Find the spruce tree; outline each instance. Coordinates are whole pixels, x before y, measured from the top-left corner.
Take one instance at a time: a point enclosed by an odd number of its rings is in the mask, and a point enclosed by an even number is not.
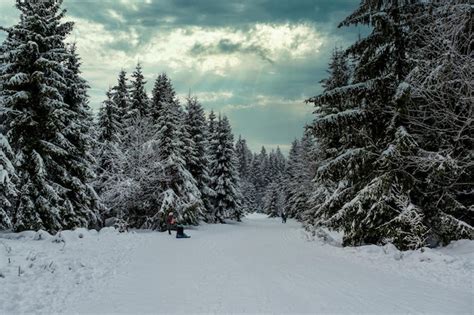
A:
[[[239,138],[235,145],[235,149],[237,161],[237,165],[238,173],[240,181],[240,188],[242,195],[242,200],[241,205],[243,213],[247,213],[255,211],[255,206],[256,198],[255,187],[252,181],[251,174],[251,164],[253,155],[247,146],[246,140],[239,136]]]
[[[256,205],[258,210],[263,210],[263,199],[267,187],[270,182],[269,165],[269,157],[265,147],[262,147],[260,153],[256,157],[253,167],[253,182],[255,186],[256,192]]]
[[[171,102],[163,102],[160,114],[156,123],[157,129],[157,160],[159,163],[157,170],[161,173],[161,178],[158,178],[156,183],[152,183],[154,190],[158,192],[157,204],[151,204],[151,210],[158,209],[150,217],[144,227],[153,228],[162,228],[165,223],[166,215],[170,212],[174,212],[180,222],[190,224],[197,224],[204,212],[204,208],[197,182],[189,171],[187,170],[185,157],[186,149],[183,140],[183,112],[178,102],[175,101]]]
[[[146,84],[140,63],[138,63],[135,70],[132,74],[132,78],[130,96],[130,108],[127,114],[126,118],[130,120],[139,117],[146,117],[149,113],[150,102],[145,90],[145,84]]]
[[[95,181],[95,186],[96,190],[99,194],[106,190],[107,182],[120,171],[120,148],[123,129],[122,125],[120,122],[120,110],[114,100],[113,94],[113,90],[111,88],[106,94],[107,99],[104,102],[99,112],[97,126],[98,131],[95,152],[97,172],[97,177]]]
[[[161,111],[165,103],[166,104],[176,102],[176,94],[172,85],[171,81],[166,73],[162,73],[156,79],[152,93],[152,98],[150,111],[150,115],[155,122],[159,119]]]
[[[282,215],[283,209],[283,200],[281,192],[282,188],[280,186],[278,182],[273,182],[268,185],[263,200],[263,212],[267,214],[270,217],[278,217]]]
[[[106,94],[107,99],[103,103],[103,105],[100,109],[98,117],[98,141],[101,142],[109,141],[112,142],[120,142],[120,133],[122,129],[122,126],[120,122],[120,110],[114,100],[113,93],[112,89],[109,89]]]
[[[131,106],[130,103],[129,84],[128,86],[126,72],[123,70],[121,70],[118,77],[117,84],[113,89],[113,101],[117,106],[119,122],[124,126],[124,120],[128,115]]]
[[[243,179],[248,179],[250,171],[251,162],[252,156],[252,154],[247,145],[247,141],[240,136],[236,143],[235,148],[236,155],[238,163],[239,178]]]
[[[317,177],[330,201],[320,197],[318,209],[314,211],[317,217],[316,224],[328,225],[344,231],[344,245],[393,243],[401,248],[414,248],[423,246],[434,231],[426,223],[427,219],[426,212],[413,193],[417,181],[410,171],[399,165],[407,165],[406,158],[415,154],[418,150],[417,141],[410,129],[410,123],[406,115],[409,109],[409,103],[405,93],[407,76],[416,65],[416,43],[420,38],[411,37],[412,32],[420,26],[415,24],[420,14],[424,14],[427,4],[422,1],[398,1],[364,0],[356,11],[342,22],[341,26],[364,24],[374,27],[370,34],[347,49],[344,54],[353,59],[353,69],[349,80],[340,58],[336,56],[333,60],[330,79],[325,82],[324,93],[310,100],[317,106],[317,116],[311,128],[321,142],[325,159],[318,168]]]
[[[62,1],[19,1],[15,3],[20,12],[20,23],[6,30],[8,35],[3,45],[8,49],[3,49],[0,62],[5,65],[0,70],[3,81],[0,93],[8,112],[5,124],[12,148],[17,158],[16,167],[19,178],[18,187],[20,197],[14,211],[14,228],[19,231],[29,229],[44,229],[52,232],[77,227],[95,226],[99,223],[97,198],[92,188],[88,185],[91,175],[87,138],[87,98],[85,92],[85,83],[79,76],[77,59],[74,52],[67,48],[65,42],[66,36],[72,31],[73,23],[61,23],[65,13],[61,8]],[[72,90],[70,86],[76,86],[78,90]]]
[[[196,181],[206,210],[205,219],[208,214],[212,212],[212,198],[216,193],[209,187],[211,180],[209,173],[209,166],[207,122],[203,108],[196,97],[189,96],[187,99],[186,112],[184,123],[184,129],[186,134],[185,157],[186,167]]]
[[[228,217],[240,221],[242,214],[242,210],[240,205],[241,199],[241,194],[239,184],[236,156],[234,150],[234,143],[232,131],[227,117],[219,117],[215,130],[211,140],[210,152],[211,156],[211,168],[212,187],[216,194],[213,199],[214,209],[213,217],[215,221],[223,222],[223,218]]]

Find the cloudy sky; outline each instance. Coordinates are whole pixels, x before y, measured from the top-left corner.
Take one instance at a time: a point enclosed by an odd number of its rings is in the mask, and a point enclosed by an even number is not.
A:
[[[231,121],[234,133],[247,139],[251,149],[258,150],[261,145],[271,148],[279,146],[286,152],[291,141],[302,134],[304,124],[311,120],[312,106],[304,104],[304,100],[320,91],[319,81],[326,76],[326,67],[330,53],[337,46],[346,46],[357,38],[360,29],[337,28],[337,23],[358,6],[358,0],[133,0],[64,0],[64,6],[68,11],[67,19],[75,22],[75,29],[70,40],[76,41],[83,62],[82,71],[90,86],[91,105],[95,110],[100,106],[107,88],[116,82],[117,73],[123,68],[130,73],[138,62],[142,63],[148,83],[146,88],[151,92],[153,81],[159,73],[166,72],[171,78],[179,95],[183,98],[190,91],[199,97],[207,111],[211,109],[227,115]],[[14,0],[0,0],[0,26],[10,26],[18,20],[18,12],[14,7]],[[5,34],[0,34],[1,41]]]

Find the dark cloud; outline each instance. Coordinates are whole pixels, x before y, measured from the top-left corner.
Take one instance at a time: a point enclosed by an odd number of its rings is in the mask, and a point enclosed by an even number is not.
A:
[[[179,67],[162,61],[146,64],[144,69],[148,80],[148,91],[153,86],[153,75],[166,70],[171,77],[178,93],[186,95],[190,88],[193,92],[212,96],[203,101],[204,108],[225,112],[231,120],[235,132],[247,138],[253,149],[257,149],[260,145],[285,145],[302,134],[304,124],[312,119],[311,108],[304,104],[304,100],[320,91],[319,81],[326,77],[327,64],[332,50],[337,46],[346,46],[355,40],[359,33],[365,34],[366,28],[337,28],[338,23],[359,5],[360,0],[236,0],[230,1],[196,0],[63,0],[69,17],[79,18],[83,27],[81,36],[86,39],[101,37],[100,28],[97,34],[86,34],[87,28],[83,24],[100,25],[108,32],[107,37],[95,47],[95,42],[88,42],[89,50],[83,56],[83,70],[92,87],[89,93],[92,97],[91,104],[94,108],[98,107],[108,86],[115,83],[117,73],[123,66],[130,74],[134,60],[124,65],[125,56],[142,62],[140,53],[149,53],[159,60],[164,51],[143,51],[143,47],[152,47],[160,35],[172,34],[175,30],[181,30],[187,36],[198,39],[185,49],[186,58],[196,60]],[[315,53],[305,54],[300,59],[268,51],[268,44],[254,37],[256,24],[285,25],[307,24],[325,38],[322,46],[309,42],[303,33],[298,37],[292,39],[290,49],[298,51],[302,45],[314,46]],[[244,65],[249,61],[255,68],[235,69],[228,75],[211,71],[201,72],[196,70],[196,65],[202,60],[212,59],[224,56],[242,58]],[[13,7],[14,0],[0,0],[0,25],[8,26],[18,19],[18,12]],[[208,40],[194,33],[201,29],[225,29],[222,38]],[[113,52],[118,58],[112,62],[99,62],[93,59],[108,61]],[[176,55],[173,62],[180,64],[182,55]]]
[[[249,45],[245,45],[244,43],[237,42],[233,42],[231,39],[220,39],[218,43],[206,45],[201,43],[196,43],[189,51],[190,54],[197,57],[205,55],[228,54],[242,53],[247,54],[254,54],[258,56],[263,60],[273,65],[274,61],[268,57],[269,51],[262,46],[253,44]]]
[[[102,23],[111,28],[124,28],[132,26],[159,28],[164,28],[184,26],[201,26],[206,27],[227,26],[242,27],[254,23],[273,23],[306,21],[320,23],[327,23],[334,19],[340,20],[358,5],[359,0],[244,0],[237,1],[193,0],[153,0],[149,3],[139,0],[122,2],[114,0],[88,1],[66,0],[65,4],[72,15]],[[112,9],[121,14],[123,21],[117,21],[107,12]]]

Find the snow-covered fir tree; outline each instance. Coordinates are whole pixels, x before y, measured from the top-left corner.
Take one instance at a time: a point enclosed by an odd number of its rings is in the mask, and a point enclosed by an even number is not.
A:
[[[439,157],[442,146],[420,149],[426,143],[428,130],[439,130],[430,126],[423,130],[420,126],[427,126],[426,121],[443,123],[443,113],[436,119],[429,118],[422,102],[410,100],[412,89],[406,81],[420,73],[420,64],[425,71],[417,78],[429,78],[430,66],[435,74],[440,74],[439,58],[434,58],[433,47],[434,36],[428,39],[424,33],[444,24],[425,12],[435,12],[444,6],[454,14],[456,5],[469,11],[464,2],[434,3],[419,1],[398,1],[364,0],[356,11],[340,24],[344,26],[363,23],[374,28],[366,38],[361,39],[342,53],[336,52],[330,65],[330,78],[324,82],[324,92],[310,101],[316,104],[316,119],[310,128],[321,144],[319,168],[316,177],[317,186],[311,199],[313,203],[311,224],[326,225],[344,231],[344,245],[355,245],[369,243],[380,244],[391,242],[401,248],[413,248],[463,237],[472,237],[472,226],[462,219],[469,211],[469,203],[455,202],[457,210],[439,211],[439,202],[436,207],[428,201],[427,192],[437,190],[429,187],[426,191],[418,188],[434,181],[428,175],[428,168],[440,170],[440,165],[448,165],[453,159],[447,155],[436,164],[434,156]],[[438,177],[438,183],[445,182],[449,178],[455,182],[469,173],[464,171],[460,177],[451,175],[456,172],[447,171],[448,177]],[[458,199],[454,191],[448,198],[446,209],[453,209],[451,201]],[[349,55],[353,63],[353,70],[349,72],[344,60]],[[424,42],[428,43],[424,62],[420,55],[423,51],[419,45]],[[442,33],[456,25],[451,19]],[[467,20],[463,19],[456,30],[464,29]],[[438,43],[437,47],[447,47],[448,42]],[[433,104],[435,98],[429,97],[427,103]],[[467,64],[467,59],[460,58],[461,63]],[[430,172],[436,177],[440,171]],[[446,190],[439,197],[449,195]],[[466,200],[464,192],[459,200]],[[436,105],[430,108],[435,111]],[[438,135],[432,138],[441,139]]]
[[[201,198],[206,209],[204,216],[206,220],[211,219],[207,217],[213,210],[212,202],[215,192],[210,188],[211,180],[209,173],[208,136],[208,129],[207,122],[203,108],[196,97],[189,96],[186,101],[186,114],[184,122],[185,140],[185,157],[186,167],[196,181],[201,194]]]
[[[301,141],[295,140],[292,144],[283,181],[284,182],[283,187],[285,197],[284,206],[284,211],[288,217],[293,218],[301,219],[304,212],[308,210],[310,193],[312,187],[311,182],[313,175],[309,155],[314,144],[311,136],[306,132]]]
[[[248,147],[246,142],[247,141],[240,136],[239,137],[235,145],[235,150],[238,163],[238,166],[239,176],[241,179],[249,177],[252,158],[253,157],[252,153]]]
[[[266,148],[262,146],[260,153],[254,156],[251,168],[251,180],[255,188],[255,202],[256,210],[263,211],[263,198],[265,194],[265,191],[269,183],[271,182],[269,165],[269,157]]]
[[[155,191],[159,193],[158,203],[150,206],[157,210],[149,219],[145,226],[155,228],[164,226],[167,213],[174,212],[179,221],[183,223],[193,224],[197,224],[205,211],[198,184],[186,167],[186,161],[185,157],[186,149],[183,140],[184,127],[183,126],[183,111],[176,99],[171,102],[163,102],[156,124],[157,130],[157,158],[162,176],[157,182],[153,184]]]
[[[5,30],[8,34],[4,44],[8,48],[1,50],[0,62],[4,65],[0,71],[3,79],[0,98],[8,111],[5,124],[12,149],[17,157],[15,163],[19,179],[18,183],[19,199],[14,211],[13,223],[16,230],[35,229],[44,229],[50,231],[78,227],[96,226],[99,222],[97,196],[88,184],[91,174],[87,138],[86,123],[87,99],[84,82],[79,76],[77,59],[64,42],[73,27],[72,23],[61,23],[65,13],[61,8],[62,1],[18,1],[16,5],[21,15],[19,24]],[[78,91],[69,89],[71,85],[78,87]]]
[[[170,79],[166,73],[161,73],[155,81],[154,86],[152,93],[152,98],[150,110],[150,115],[155,122],[160,118],[160,113],[164,105],[169,103],[176,102],[176,94],[173,87]]]
[[[67,87],[63,97],[64,103],[68,105],[71,113],[68,117],[68,127],[61,132],[69,143],[68,156],[69,163],[65,164],[65,168],[72,177],[65,177],[67,187],[74,187],[68,193],[74,213],[73,216],[86,217],[90,216],[94,209],[102,209],[103,207],[97,198],[96,193],[92,187],[92,182],[95,175],[94,167],[96,162],[92,154],[93,144],[94,140],[91,130],[93,126],[93,117],[89,105],[89,98],[87,94],[89,86],[85,80],[81,76],[81,72],[80,68],[81,64],[80,58],[77,53],[76,44],[74,43],[66,46],[68,54],[65,63],[64,72],[65,80]],[[71,226],[83,226],[77,219],[76,222],[70,222]],[[93,225],[97,227],[101,224],[97,222]]]
[[[345,179],[345,168],[341,166],[332,167],[332,164],[337,162],[339,157],[344,157],[345,148],[347,144],[352,138],[352,134],[358,132],[355,127],[348,126],[347,130],[343,136],[339,130],[326,126],[319,128],[319,123],[320,119],[326,119],[329,123],[331,117],[337,117],[338,113],[343,112],[345,107],[343,98],[327,98],[319,102],[315,113],[316,117],[313,124],[309,126],[309,130],[318,136],[319,152],[311,157],[316,165],[317,163],[317,171],[314,179],[316,187],[311,192],[309,209],[305,214],[305,223],[308,227],[312,227],[320,225],[343,206],[346,201],[346,193],[350,191],[346,189],[347,183]],[[323,89],[323,93],[333,91],[348,86],[351,74],[348,64],[346,54],[340,49],[336,48],[333,52],[329,65],[328,78],[321,81]]]
[[[246,140],[240,136],[236,143],[235,148],[236,155],[237,161],[237,166],[240,182],[240,188],[242,195],[242,211],[245,213],[249,213],[255,211],[256,207],[255,203],[256,201],[256,196],[255,187],[252,181],[251,174],[251,170],[253,155],[247,145]]]
[[[112,89],[109,89],[106,94],[106,99],[103,103],[103,105],[100,109],[98,116],[98,126],[99,130],[98,135],[98,141],[101,142],[109,141],[114,142],[120,142],[120,134],[123,127],[120,121],[120,110],[115,102]]]
[[[209,138],[211,138],[215,135],[216,127],[217,127],[216,122],[216,116],[213,110],[212,109],[208,117],[208,134]],[[208,144],[211,146],[211,143]]]
[[[268,185],[263,198],[263,212],[266,213],[270,217],[276,217],[281,216],[282,212],[284,212],[284,198],[282,192],[282,187],[280,186],[281,182],[274,181]]]
[[[120,110],[114,100],[113,90],[111,88],[106,94],[107,99],[103,103],[98,115],[97,130],[97,138],[94,155],[95,155],[96,161],[97,176],[95,182],[96,190],[100,195],[102,191],[107,189],[106,186],[110,185],[110,179],[120,172],[121,164],[120,154],[123,129],[121,122]]]
[[[127,117],[130,106],[131,108],[130,101],[129,86],[127,81],[127,75],[125,71],[121,70],[118,77],[117,81],[117,85],[113,89],[113,101],[116,105],[118,110],[118,114],[119,122],[124,126],[124,118]]]
[[[126,116],[127,119],[134,119],[138,117],[146,117],[149,113],[150,101],[146,93],[145,86],[146,82],[143,74],[141,65],[142,64],[138,63],[135,70],[131,75],[132,79],[130,93],[130,106]]]
[[[211,187],[215,193],[213,200],[214,209],[212,217],[212,220],[222,222],[224,218],[232,218],[240,221],[242,215],[241,200],[242,196],[240,191],[237,164],[234,148],[234,139],[229,121],[226,116],[222,117],[220,116],[215,126],[213,127],[214,131],[211,136],[210,151],[210,166],[212,182]]]

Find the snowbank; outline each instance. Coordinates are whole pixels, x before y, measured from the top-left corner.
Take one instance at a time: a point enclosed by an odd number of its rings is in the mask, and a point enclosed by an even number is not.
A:
[[[422,248],[417,250],[401,251],[391,244],[383,246],[369,245],[354,247],[342,247],[342,233],[337,232],[324,229],[318,229],[315,234],[306,231],[302,232],[305,239],[309,241],[315,241],[318,245],[322,245],[328,247],[328,253],[332,255],[337,255],[361,264],[371,264],[374,268],[386,270],[396,273],[403,277],[429,279],[436,282],[453,287],[464,286],[472,287],[473,276],[474,272],[474,240],[461,240],[453,242],[446,247],[434,248]]]
[[[127,254],[137,241],[137,237],[132,234],[120,234],[111,228],[106,228],[98,232],[94,230],[79,229],[72,231],[63,231],[54,236],[44,231],[35,232],[29,231],[18,233],[0,233],[0,313],[4,314],[17,313],[54,313],[61,312],[62,307],[70,301],[79,298],[85,294],[99,282],[107,281],[115,270],[126,258]]]

